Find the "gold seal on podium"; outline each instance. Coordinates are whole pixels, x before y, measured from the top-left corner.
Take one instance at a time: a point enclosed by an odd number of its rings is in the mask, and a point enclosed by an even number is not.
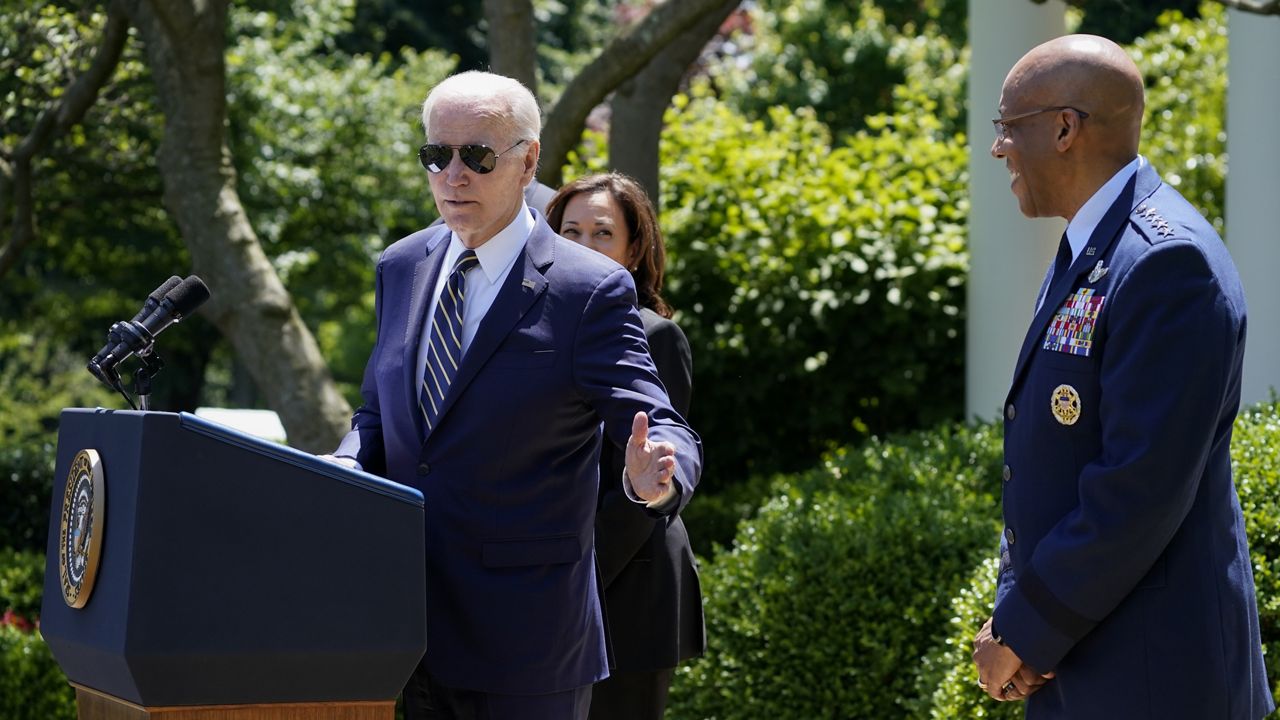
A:
[[[84,608],[92,592],[100,559],[104,520],[105,486],[100,456],[95,450],[85,449],[78,452],[73,459],[67,478],[61,514],[59,541],[59,569],[64,601],[72,608]]]

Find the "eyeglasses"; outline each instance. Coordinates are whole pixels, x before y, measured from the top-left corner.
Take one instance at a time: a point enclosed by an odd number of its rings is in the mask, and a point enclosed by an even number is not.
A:
[[[1076,113],[1081,119],[1085,119],[1089,117],[1089,113],[1070,106],[1053,106],[1022,113],[1008,117],[996,118],[992,120],[996,132],[997,140],[1004,140],[1008,138],[1009,125],[1016,121],[1047,112],[1055,111],[1070,110]]]
[[[487,174],[495,169],[498,158],[527,141],[523,139],[500,153],[485,145],[454,145],[426,144],[420,147],[418,154],[420,162],[425,169],[434,174],[442,171],[451,163],[455,149],[465,165],[473,171],[480,174]]]

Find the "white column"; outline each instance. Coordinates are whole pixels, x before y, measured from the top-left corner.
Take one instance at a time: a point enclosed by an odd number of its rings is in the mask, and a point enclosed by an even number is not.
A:
[[[1027,219],[1020,213],[1005,165],[989,155],[994,135],[991,119],[997,115],[1001,87],[1008,71],[1031,48],[1065,33],[1065,4],[1060,0],[1052,0],[1042,5],[1025,2],[998,2],[991,0],[969,0],[970,67],[968,121],[970,152],[969,272],[966,366],[966,417],[982,419],[997,418],[1010,383],[1017,355],[1033,313],[1035,296],[1065,225],[1061,220]]]
[[[1227,147],[1229,159],[1225,201],[1227,245],[1240,271],[1248,306],[1248,331],[1241,402],[1245,405],[1269,399],[1272,388],[1280,389],[1280,233],[1277,229],[1276,204],[1280,196],[1280,141],[1276,128],[1280,112],[1280,18],[1229,10],[1229,81],[1227,107]]]

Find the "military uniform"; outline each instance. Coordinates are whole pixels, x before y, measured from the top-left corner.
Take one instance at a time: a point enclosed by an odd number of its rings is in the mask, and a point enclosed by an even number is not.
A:
[[[1069,269],[1048,288],[1023,343],[1005,405],[1004,537],[993,628],[1030,668],[1058,675],[1027,701],[1027,718],[1176,718],[1256,720],[1274,710],[1262,658],[1254,584],[1241,510],[1232,479],[1229,450],[1233,420],[1238,410],[1246,320],[1244,295],[1234,266],[1216,231],[1144,162],[1121,192]]]

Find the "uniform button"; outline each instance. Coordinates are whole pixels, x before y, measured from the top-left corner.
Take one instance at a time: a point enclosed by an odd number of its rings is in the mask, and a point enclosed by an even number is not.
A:
[[[1006,407],[1005,411],[1005,415],[1008,420],[1014,420],[1016,415],[1016,411],[1015,406],[1010,402]]]
[[[425,476],[429,474],[431,470],[430,465],[424,462],[418,465],[417,470],[417,474],[420,476]]]
[[[1005,528],[1005,537],[1008,545],[1013,545],[1016,541],[1016,537],[1014,532],[1012,528]]]
[[[1009,465],[1003,465],[1002,476],[1004,481],[1007,482],[1011,480],[1012,476],[1012,471]]]

